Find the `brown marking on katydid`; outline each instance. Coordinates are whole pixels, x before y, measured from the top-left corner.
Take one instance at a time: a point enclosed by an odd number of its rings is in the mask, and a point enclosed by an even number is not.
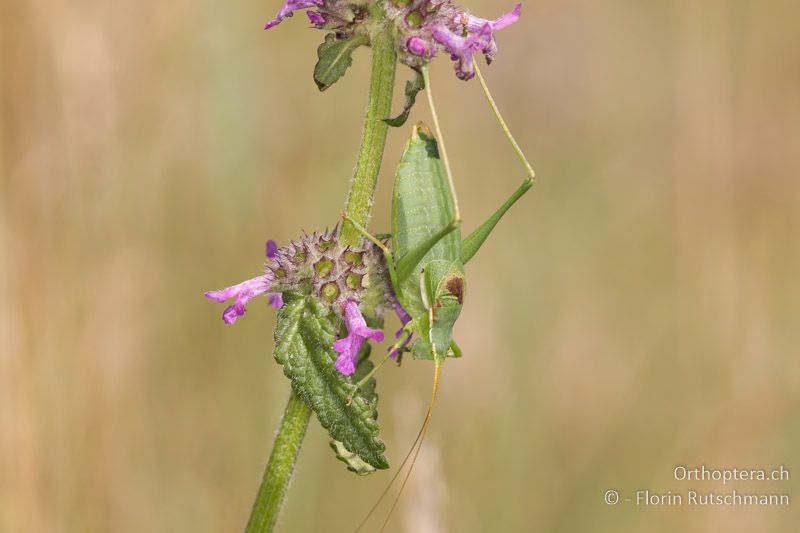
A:
[[[456,296],[457,300],[459,304],[463,304],[464,290],[464,279],[458,276],[454,276],[447,280],[445,286],[449,293]]]

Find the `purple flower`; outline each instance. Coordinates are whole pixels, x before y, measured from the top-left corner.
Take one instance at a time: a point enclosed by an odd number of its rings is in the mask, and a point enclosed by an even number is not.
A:
[[[435,49],[431,47],[426,44],[425,40],[419,37],[415,36],[408,39],[406,46],[411,53],[417,56],[424,57],[432,57],[435,53]]]
[[[335,363],[335,367],[344,375],[352,375],[355,371],[359,351],[368,337],[380,343],[384,337],[384,333],[380,330],[369,328],[366,324],[365,320],[359,308],[358,303],[352,300],[348,300],[344,306],[344,318],[348,333],[346,337],[335,342],[333,346],[334,350],[340,354]]]
[[[283,297],[281,293],[275,293],[270,295],[269,300],[269,305],[277,309],[281,308],[284,304]]]
[[[467,15],[467,30],[472,33],[478,32],[482,30],[484,26],[488,23],[492,31],[500,30],[516,22],[520,18],[521,12],[521,3],[516,5],[512,11],[501,16],[493,21],[470,15]]]
[[[395,334],[395,338],[399,339],[403,332],[403,328],[413,319],[397,301],[394,305],[394,309],[400,320],[401,320],[402,326]],[[409,334],[403,342],[398,347],[389,354],[391,358],[395,359],[399,354],[410,342],[413,334]]]
[[[265,254],[267,258],[271,260],[276,258],[278,254],[278,247],[275,241],[270,239],[266,243],[265,248],[266,252]]]
[[[398,57],[401,62],[417,70],[428,62],[440,51],[446,51],[455,63],[456,74],[460,79],[469,80],[474,76],[473,57],[475,53],[483,53],[488,63],[494,59],[497,49],[494,33],[516,22],[521,16],[521,4],[517,4],[513,10],[493,20],[474,16],[451,0],[285,0],[284,4],[274,19],[266,24],[265,29],[272,28],[299,9],[316,8],[306,12],[311,25],[317,29],[334,30],[348,36],[360,36],[370,38],[374,29],[370,23],[371,4],[381,4],[386,23],[394,25],[398,38]]]
[[[284,18],[292,16],[293,12],[297,10],[314,7],[319,7],[323,5],[324,0],[287,0],[283,6],[279,11],[275,18],[266,24],[264,29],[269,29],[279,24]]]
[[[318,28],[322,28],[327,21],[326,17],[322,14],[318,12],[314,11],[307,11],[306,14],[311,24]]]
[[[474,76],[473,55],[477,52],[483,53],[490,64],[498,50],[493,32],[506,27],[517,21],[521,14],[521,4],[517,4],[513,10],[492,21],[473,16],[466,13],[460,13],[454,17],[452,25],[439,23],[432,28],[432,37],[449,52],[452,60],[456,62],[455,67],[457,77],[463,80],[469,80]]]
[[[475,53],[483,53],[488,63],[493,60],[497,50],[494,33],[516,22],[521,14],[521,4],[517,4],[513,10],[493,20],[486,19],[472,15],[453,0],[436,0],[401,2],[386,0],[385,5],[387,16],[396,24],[402,46],[398,53],[400,61],[416,69],[424,65],[440,51],[447,52],[455,63],[456,74],[460,79],[469,80],[474,76],[473,57]]]
[[[490,26],[486,24],[480,33],[468,35],[467,37],[460,37],[448,29],[436,28],[433,31],[433,37],[447,49],[450,53],[451,59],[456,62],[455,68],[457,77],[463,80],[471,79],[474,75],[473,58],[474,53],[481,50],[484,46],[482,40],[491,34]]]
[[[360,306],[364,303],[364,312],[380,320],[385,310],[391,308],[395,301],[385,260],[378,247],[366,241],[360,246],[346,246],[338,241],[338,228],[331,231],[309,234],[280,248],[271,240],[265,243],[266,261],[264,274],[220,291],[205,292],[207,298],[218,302],[235,301],[224,310],[223,320],[230,325],[245,313],[247,303],[256,296],[269,295],[269,304],[278,308],[284,305],[283,294],[297,293],[301,297],[314,299],[346,323],[347,337],[334,341],[333,348],[340,354],[334,365],[343,375],[352,375],[355,371],[359,351],[368,338],[381,342],[385,336],[381,330],[368,327]]]
[[[205,293],[205,297],[216,302],[223,303],[229,299],[235,298],[234,304],[226,308],[222,316],[224,322],[228,324],[234,324],[238,318],[246,313],[246,303],[254,297],[270,292],[273,276],[269,269],[264,274],[220,291],[210,291]],[[266,256],[270,260],[276,259],[278,255],[278,248],[276,242],[268,239],[265,246]],[[274,307],[279,308],[283,306],[283,301],[281,293],[274,293],[269,296],[269,304]]]
[[[216,302],[223,303],[231,298],[235,298],[235,303],[224,310],[222,317],[224,322],[228,324],[234,324],[238,317],[244,315],[246,311],[246,303],[253,298],[269,291],[270,284],[265,274],[236,285],[232,286],[220,291],[210,291],[205,293],[205,297]]]

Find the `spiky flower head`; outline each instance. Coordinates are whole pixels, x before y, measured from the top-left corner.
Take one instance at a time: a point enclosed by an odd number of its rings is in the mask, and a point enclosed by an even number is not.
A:
[[[394,25],[399,60],[405,64],[417,69],[429,61],[440,52],[448,54],[454,62],[455,73],[461,80],[470,80],[474,75],[473,57],[475,53],[482,53],[489,63],[495,58],[497,47],[494,32],[512,24],[520,18],[522,4],[517,4],[513,10],[493,20],[476,17],[450,0],[287,0],[274,19],[267,23],[265,29],[272,28],[297,10],[308,9],[307,16],[312,25],[319,29],[332,30],[342,37],[363,36],[368,38],[375,29],[368,24],[368,15],[372,6],[380,8],[386,19]]]
[[[206,298],[222,303],[234,298],[234,303],[226,308],[222,316],[224,322],[232,324],[246,312],[246,304],[256,296],[269,295],[269,303],[276,308],[283,305],[282,293],[292,292],[310,296],[326,305],[346,325],[347,335],[334,344],[334,349],[341,354],[335,365],[342,374],[349,375],[354,372],[359,351],[367,339],[383,341],[383,331],[367,327],[367,321],[377,323],[381,321],[386,310],[396,310],[399,306],[392,290],[384,258],[378,247],[366,240],[358,247],[343,246],[339,241],[337,229],[306,235],[280,248],[271,240],[266,245],[267,259],[263,274],[223,290],[206,292]]]

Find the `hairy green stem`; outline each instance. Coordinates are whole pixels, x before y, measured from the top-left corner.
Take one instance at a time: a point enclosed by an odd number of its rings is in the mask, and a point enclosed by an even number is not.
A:
[[[382,120],[390,117],[396,66],[395,40],[388,27],[383,31],[377,32],[372,39],[372,66],[367,109],[359,154],[347,201],[347,214],[359,224],[366,225],[369,219],[389,126]],[[246,529],[246,533],[260,533],[273,531],[292,476],[295,464],[312,411],[303,400],[292,391]],[[349,246],[360,243],[360,234],[349,222],[345,222],[342,230],[341,241]],[[379,25],[382,13],[375,13],[373,19]]]
[[[396,67],[396,57],[394,36],[388,30],[376,34],[372,40],[373,59],[368,102],[360,150],[348,197],[346,211],[349,217],[363,226],[367,226],[384,151],[388,127],[383,119],[390,118]],[[342,229],[341,240],[345,245],[357,245],[361,240],[361,235],[350,222],[346,221]]]
[[[292,476],[295,464],[310,418],[311,410],[305,402],[292,389],[287,405],[254,505],[246,529],[246,533],[260,533],[273,531]]]

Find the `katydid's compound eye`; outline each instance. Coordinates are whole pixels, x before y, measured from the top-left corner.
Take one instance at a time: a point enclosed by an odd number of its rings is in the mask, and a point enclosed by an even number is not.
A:
[[[451,277],[446,283],[446,288],[450,294],[455,295],[459,304],[463,304],[464,290],[464,282],[463,278],[459,277]]]

